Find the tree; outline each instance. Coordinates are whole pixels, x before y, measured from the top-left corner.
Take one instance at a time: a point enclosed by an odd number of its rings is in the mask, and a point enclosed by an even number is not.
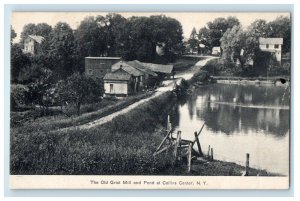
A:
[[[220,40],[221,44],[221,47],[223,51],[222,57],[227,60],[233,62],[234,60],[234,58],[239,58],[239,60],[241,50],[244,48],[245,44],[245,38],[244,34],[245,34],[240,26],[236,25],[231,28],[232,29],[227,29],[227,30],[224,34]]]
[[[11,47],[11,81],[16,82],[18,81],[18,77],[21,70],[26,68],[31,65],[30,59],[28,55],[23,54],[21,47],[19,44],[12,44]]]
[[[80,113],[80,109],[82,104],[85,103],[90,103],[98,101],[103,94],[103,88],[99,83],[92,79],[78,73],[74,73],[69,77],[66,80],[61,86],[64,87],[59,91],[62,93],[60,93],[63,98],[62,99],[66,100],[70,103],[76,104],[75,105],[77,110],[77,114],[79,117]]]
[[[199,42],[197,34],[195,27],[192,29],[192,31],[190,35],[190,39],[189,37],[188,43],[192,51],[193,54],[194,50],[197,50],[198,51]]]
[[[49,54],[52,59],[54,68],[53,70],[55,74],[54,76],[55,76],[57,80],[66,78],[68,76],[72,74],[76,69],[73,69],[74,57],[74,38],[73,31],[70,26],[66,23],[60,22],[58,22],[54,28],[51,34],[51,39],[50,41]]]
[[[284,53],[291,52],[291,22],[289,17],[278,16],[275,20],[268,23],[267,26],[267,34],[266,34],[268,37],[283,38],[283,43],[282,50]]]
[[[97,18],[90,16],[88,17],[87,17],[82,21],[77,29],[74,33],[75,40],[78,54],[82,56],[83,58],[87,56],[99,56],[104,54],[106,50],[106,45],[104,29],[100,26],[98,18],[100,17],[98,16]]]
[[[210,49],[215,46],[220,46],[220,40],[225,32],[228,30],[226,29],[231,29],[232,27],[240,25],[240,24],[239,20],[235,17],[230,16],[227,18],[217,18],[212,21],[207,23],[207,28],[205,27],[201,28],[199,32],[199,36],[201,33],[201,37],[206,39],[205,40],[206,44]]]
[[[17,35],[15,31],[11,25],[10,41],[12,46],[12,42],[13,40]]]
[[[127,37],[124,41],[125,59],[129,60],[138,59],[138,60],[152,62],[156,60],[160,61],[160,62],[164,60],[169,61],[173,60],[177,54],[181,54],[183,51],[183,45],[182,41],[183,37],[181,24],[176,20],[172,18],[161,15],[155,15],[157,16],[143,17],[133,17],[129,18],[126,27],[126,35]],[[163,47],[164,52],[163,56],[159,56],[156,52],[156,47],[158,46]]]

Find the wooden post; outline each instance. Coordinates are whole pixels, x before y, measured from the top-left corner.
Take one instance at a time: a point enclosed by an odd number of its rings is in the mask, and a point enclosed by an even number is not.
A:
[[[213,148],[211,148],[211,155],[210,160],[213,161],[214,160],[213,153]]]
[[[177,134],[177,136],[174,149],[174,154],[173,152],[174,157],[174,161],[173,165],[175,165],[177,160],[178,147],[181,139],[181,131],[178,131]]]
[[[210,156],[210,144],[208,147],[207,157],[209,158]]]
[[[171,129],[170,116],[171,115],[168,115],[167,120],[167,131],[169,132]]]
[[[198,149],[200,156],[204,156],[203,155],[200,143],[197,133],[198,132],[194,132],[196,142],[197,142]]]
[[[249,174],[249,161],[250,155],[248,152],[246,155],[246,163],[245,172],[245,176],[248,176]]]
[[[190,173],[191,169],[191,161],[192,155],[191,157],[192,149],[192,143],[190,143],[188,149],[187,165],[187,173]]]

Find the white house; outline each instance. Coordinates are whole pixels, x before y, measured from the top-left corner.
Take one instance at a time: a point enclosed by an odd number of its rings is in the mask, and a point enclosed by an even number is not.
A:
[[[259,38],[259,47],[262,51],[274,53],[276,59],[280,64],[281,62],[281,54],[282,50],[283,38]]]
[[[221,47],[213,47],[212,50],[212,55],[217,55],[218,57],[221,53]]]
[[[27,36],[29,37],[25,38],[24,43],[24,47],[23,52],[25,53],[36,54],[40,47],[40,45],[44,39],[44,37],[40,36],[33,35],[29,35]]]
[[[126,96],[134,91],[134,80],[132,75],[124,70],[124,69],[121,68],[113,72],[107,73],[104,77],[104,85],[105,95],[122,96]]]

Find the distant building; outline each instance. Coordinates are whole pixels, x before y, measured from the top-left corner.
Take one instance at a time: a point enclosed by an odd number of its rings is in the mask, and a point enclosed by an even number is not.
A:
[[[220,56],[221,52],[221,47],[213,47],[212,49],[212,53],[211,54],[216,56]]]
[[[90,77],[95,78],[102,78],[106,75],[104,74],[111,72],[111,68],[113,64],[114,64],[121,60],[121,58],[119,57],[85,57],[85,74]]]
[[[262,51],[274,53],[274,55],[276,59],[280,64],[281,62],[281,56],[282,52],[283,38],[259,38],[259,47]]]
[[[29,53],[33,55],[35,55],[40,49],[40,45],[44,39],[44,37],[40,36],[32,35],[28,35],[26,39],[25,37],[24,43],[24,47],[23,52],[25,53]]]

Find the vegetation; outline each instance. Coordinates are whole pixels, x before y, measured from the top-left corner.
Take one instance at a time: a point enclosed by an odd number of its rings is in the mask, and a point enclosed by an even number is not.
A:
[[[75,130],[64,132],[50,132],[51,128],[47,130],[42,130],[36,129],[32,123],[25,126],[28,127],[33,126],[32,129],[23,130],[11,129],[11,167],[11,174],[101,174],[99,175],[118,174],[122,175],[131,174],[158,174],[170,165],[169,159],[162,154],[154,158],[153,153],[165,134],[161,129],[165,123],[167,114],[173,98],[169,92],[164,94],[141,105],[135,109],[123,115],[118,116],[110,122],[93,129],[79,131]],[[35,132],[30,132],[33,128]]]

